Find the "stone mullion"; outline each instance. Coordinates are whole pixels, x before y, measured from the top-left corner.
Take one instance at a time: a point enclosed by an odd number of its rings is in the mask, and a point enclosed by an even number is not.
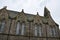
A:
[[[5,25],[4,28],[3,33],[8,34],[10,23],[9,25],[9,20],[3,20],[5,21]]]
[[[25,24],[24,31],[24,36],[26,32],[26,22]]]
[[[28,36],[29,36],[29,23],[27,21],[26,26],[26,31],[25,35]]]
[[[32,37],[34,33],[32,32],[34,32],[33,29],[33,22],[31,22],[31,35]]]
[[[31,27],[31,23],[29,21],[29,37],[30,35]]]
[[[42,23],[42,37],[46,37],[46,29],[44,28],[46,28],[44,23],[43,25]]]
[[[39,36],[39,26],[37,24],[37,36]]]
[[[10,34],[15,34],[16,30],[16,23],[14,19],[13,21],[12,19],[11,24]]]
[[[30,29],[30,36],[33,36],[33,30],[32,23],[31,21],[29,25],[30,25],[29,29],[30,27],[29,31]]]

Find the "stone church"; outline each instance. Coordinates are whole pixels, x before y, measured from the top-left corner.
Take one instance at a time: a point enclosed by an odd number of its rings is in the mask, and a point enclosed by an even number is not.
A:
[[[50,14],[50,12],[45,6],[44,11],[44,16],[40,16],[37,11],[37,15],[36,15],[25,13],[23,9],[22,10],[21,12],[14,11],[6,9],[7,7],[6,6],[1,9],[0,10],[0,40],[59,40],[59,26],[52,18]]]

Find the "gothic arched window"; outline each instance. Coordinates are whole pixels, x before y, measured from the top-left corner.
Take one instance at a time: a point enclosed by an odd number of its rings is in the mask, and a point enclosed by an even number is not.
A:
[[[41,25],[35,25],[35,36],[41,36],[42,34],[42,29]]]
[[[4,30],[5,25],[5,21],[1,21],[3,22],[0,22],[0,32],[3,32]]]
[[[24,35],[25,31],[25,23],[23,23],[17,22],[16,33],[16,34],[20,35]]]
[[[54,27],[50,27],[50,34],[51,36],[55,36],[56,35],[56,31]]]
[[[21,33],[20,32],[19,33],[21,25],[20,22],[17,22],[16,33],[17,34]]]
[[[53,36],[56,36],[56,30],[57,29],[53,28]]]

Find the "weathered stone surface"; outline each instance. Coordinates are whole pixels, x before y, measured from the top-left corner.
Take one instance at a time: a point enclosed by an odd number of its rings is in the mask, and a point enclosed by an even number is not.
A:
[[[0,40],[7,40],[7,35],[0,35]]]
[[[5,9],[7,8],[5,6],[4,8],[0,10],[0,23],[1,25],[1,21],[4,20],[5,20],[5,24],[4,31],[2,32],[0,32],[0,40],[60,40],[59,37],[59,27],[57,23],[55,23],[55,22],[52,18],[48,9],[45,7],[44,14],[44,16],[39,16],[38,12],[37,15],[33,15],[25,13],[24,12],[23,10],[20,12],[9,10]],[[17,36],[16,32],[17,24],[18,20],[21,24],[24,23],[25,23],[25,30],[23,31],[25,31],[24,35],[23,35],[18,34]],[[42,30],[42,35],[41,33],[42,36],[37,35],[39,36],[35,36],[35,26],[36,24],[41,26],[42,27],[41,32]],[[56,34],[55,36],[51,36],[50,31],[50,27],[51,27],[55,28]],[[22,27],[19,28],[22,29]],[[37,27],[38,27],[38,26],[37,25]],[[21,31],[21,30],[20,29],[20,31]]]

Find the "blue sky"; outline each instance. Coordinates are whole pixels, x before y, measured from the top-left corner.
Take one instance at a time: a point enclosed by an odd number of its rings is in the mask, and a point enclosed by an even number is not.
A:
[[[7,9],[12,10],[19,11],[20,12],[23,8],[24,10],[24,12],[31,14],[36,14],[34,15],[38,14],[35,12],[39,12],[39,15],[43,16],[44,14],[44,8],[45,6],[49,9],[51,13],[50,13],[55,22],[60,25],[60,17],[59,19],[60,15],[60,0],[0,0],[0,9],[5,6],[7,6]],[[60,27],[59,26],[59,28],[60,28]]]

